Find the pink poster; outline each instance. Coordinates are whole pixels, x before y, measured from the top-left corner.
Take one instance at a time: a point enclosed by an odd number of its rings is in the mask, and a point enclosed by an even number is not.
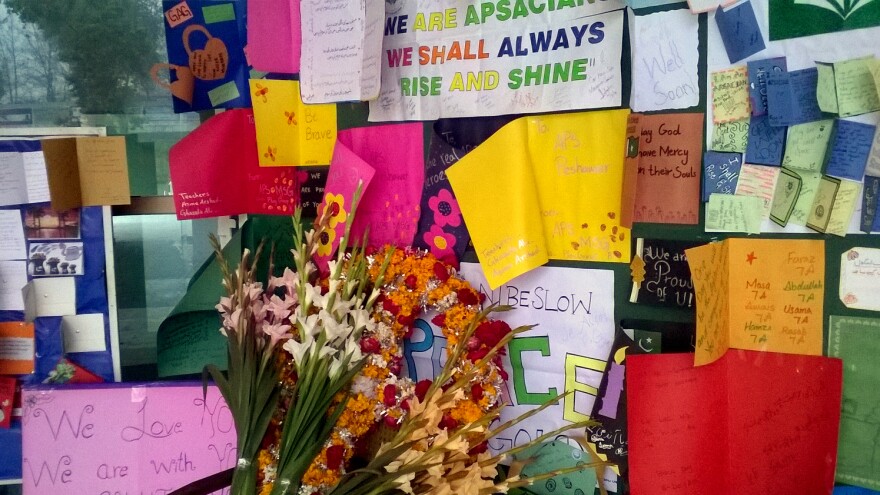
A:
[[[177,385],[145,386],[110,385],[25,388],[22,395],[23,493],[29,495],[51,495],[63,493],[121,493],[166,494],[191,482],[236,466],[236,438],[232,415],[216,388],[211,386],[204,400],[201,383],[182,383]]]
[[[300,0],[248,0],[247,5],[247,45],[246,49],[248,61],[254,69],[265,72],[299,73],[301,48],[300,7]]]
[[[180,220],[243,214],[241,213],[291,215],[299,201],[301,183],[306,179],[306,173],[290,167],[260,167],[258,161],[254,120],[252,109],[236,109],[225,111],[212,117],[173,146],[169,154],[169,164],[177,216]]]
[[[375,246],[390,244],[403,246],[411,244],[418,225],[422,189],[424,184],[424,139],[422,123],[408,123],[354,128],[338,132],[338,143],[347,147],[375,170],[371,186],[364,194],[358,209],[352,231],[353,237],[361,238],[365,229],[369,226],[369,244]]]

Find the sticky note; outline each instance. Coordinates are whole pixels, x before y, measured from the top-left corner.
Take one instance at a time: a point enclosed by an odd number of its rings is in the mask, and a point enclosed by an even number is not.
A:
[[[205,23],[208,24],[235,20],[235,12],[232,3],[224,3],[220,4],[202,6],[202,11]]]
[[[709,200],[709,196],[714,193],[729,194],[734,194],[742,165],[742,155],[738,153],[724,153],[711,151],[707,151],[704,155],[703,161],[704,175],[703,200],[705,202]]]
[[[767,79],[767,97],[769,118],[771,126],[787,126],[820,120],[823,116],[816,97],[816,88],[818,76],[816,67],[797,71],[770,74]]]
[[[826,159],[825,173],[834,177],[856,181],[862,181],[876,131],[876,126],[842,119],[837,120]]]
[[[17,322],[1,322],[0,327],[0,375],[19,375],[32,373],[34,369],[34,355],[35,351],[34,332],[34,327],[33,323]]]
[[[735,63],[765,49],[765,44],[750,1],[746,1],[728,9],[718,9],[715,13],[715,18],[730,62]]]
[[[761,198],[753,196],[742,196],[723,194],[711,194],[709,200],[706,204],[705,227],[705,232],[739,232],[751,234],[760,234],[762,217],[764,206]]]
[[[801,171],[820,172],[823,166],[828,145],[834,130],[834,120],[821,120],[813,122],[795,125],[788,128],[787,137],[782,165],[788,168]]]
[[[213,107],[217,106],[240,97],[241,96],[235,81],[230,81],[206,92]]]
[[[750,115],[749,92],[749,87],[746,67],[737,67],[730,69],[711,73],[711,80],[713,115],[713,122],[716,124],[744,119]]]
[[[62,317],[61,322],[61,330],[65,352],[100,352],[106,350],[104,315],[100,313],[95,314],[90,314],[68,315]]]
[[[780,166],[782,158],[786,131],[786,127],[778,127],[770,125],[769,117],[765,115],[757,117],[751,117],[749,128],[748,142],[745,159],[746,163],[750,163],[763,165]]]
[[[834,70],[835,86],[839,113],[842,118],[880,110],[880,98],[871,72],[871,68],[874,61],[873,57],[848,60],[834,64]]]
[[[765,115],[767,112],[767,92],[766,83],[769,75],[779,73],[783,73],[787,71],[787,63],[785,57],[772,58],[747,62],[747,68],[749,84],[749,95],[751,107],[751,115],[756,116]]]
[[[800,194],[802,180],[799,174],[786,168],[781,168],[772,200],[769,217],[775,223],[781,226],[786,226],[793,211]]]
[[[328,104],[316,105],[306,105],[301,101],[299,81],[259,79],[250,81],[256,130],[259,162],[260,166],[305,166],[326,165],[330,164],[337,135],[336,106]]]
[[[715,124],[713,128],[712,142],[710,148],[712,150],[722,152],[726,152],[745,153],[747,148],[749,127],[750,123],[748,119],[735,121],[725,123]]]

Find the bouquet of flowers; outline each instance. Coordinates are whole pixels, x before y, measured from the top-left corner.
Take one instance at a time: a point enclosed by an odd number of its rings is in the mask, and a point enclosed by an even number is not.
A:
[[[226,375],[214,366],[207,367],[233,414],[238,436],[238,462],[232,477],[232,493],[271,495],[422,493],[449,494],[496,494],[568,471],[605,467],[600,461],[521,479],[522,462],[516,460],[507,471],[499,467],[510,455],[574,429],[583,430],[587,423],[574,423],[538,437],[529,443],[497,455],[488,450],[489,438],[560,400],[561,396],[519,418],[498,425],[503,402],[501,392],[507,376],[500,362],[509,340],[531,327],[511,329],[505,322],[489,318],[493,312],[511,309],[497,306],[482,307],[483,299],[451,266],[428,253],[410,248],[388,247],[379,251],[367,249],[365,239],[353,248],[348,245],[357,200],[357,193],[350,213],[324,207],[309,232],[304,229],[300,210],[294,214],[294,267],[285,267],[279,277],[271,262],[265,288],[255,273],[262,245],[252,258],[247,249],[237,270],[229,267],[214,240],[227,294],[217,306],[229,344],[229,363]],[[430,311],[437,313],[431,320],[448,340],[446,364],[434,379],[415,382],[403,374],[403,342],[412,332],[417,318]],[[319,268],[316,255],[342,218],[346,221],[335,258]]]

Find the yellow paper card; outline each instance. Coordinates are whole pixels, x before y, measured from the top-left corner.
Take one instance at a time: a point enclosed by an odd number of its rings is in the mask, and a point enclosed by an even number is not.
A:
[[[515,277],[547,262],[548,256],[540,214],[540,207],[529,158],[524,149],[527,137],[527,131],[524,119],[518,119],[508,124],[445,172],[453,188],[488,283],[493,290]]]
[[[305,166],[330,165],[337,134],[336,106],[331,104],[307,105],[301,101],[299,81],[256,79],[251,79],[250,83],[260,166]]]
[[[687,250],[688,260],[691,267],[697,302],[697,329],[695,365],[711,363],[726,351],[725,339],[730,348],[810,355],[821,355],[822,349],[825,272],[824,242],[820,240],[728,239],[720,243]],[[719,247],[726,252],[718,254]]]
[[[628,110],[563,114],[527,118],[529,150],[540,205],[545,237],[550,258],[557,259],[628,263],[630,259],[630,231],[620,225],[622,190]]]

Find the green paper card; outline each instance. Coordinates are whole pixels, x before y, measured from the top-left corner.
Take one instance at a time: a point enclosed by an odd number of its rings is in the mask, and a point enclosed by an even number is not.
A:
[[[828,224],[825,230],[825,234],[831,234],[843,237],[846,235],[857,203],[861,200],[861,183],[849,180],[841,180],[835,198],[832,208]]]
[[[831,216],[831,212],[841,181],[840,179],[827,176],[823,176],[818,186],[817,190],[806,225],[810,228],[818,232],[825,233]]]
[[[880,335],[880,319],[856,317],[830,316],[828,355],[843,360],[843,394],[836,477],[837,481],[880,491],[880,458],[877,454],[877,439],[880,435],[880,411],[878,405],[877,385],[880,381]]]
[[[823,120],[791,126],[788,130],[785,153],[782,166],[800,171],[821,172],[827,149],[833,130],[833,120]]]
[[[800,175],[786,168],[782,168],[777,181],[770,212],[770,219],[775,223],[781,226],[786,226],[793,211],[801,189],[802,180]]]
[[[714,72],[711,75],[712,103],[713,107],[713,122],[716,124],[746,119],[750,117],[751,110],[749,96],[749,85],[746,66],[741,66],[722,71]]]
[[[746,196],[723,194],[712,194],[706,204],[705,225],[705,232],[741,232],[759,235],[764,207],[762,199],[755,196]]]
[[[817,90],[817,98],[819,107],[823,112],[832,113],[838,113],[838,107],[833,66],[832,64],[817,62],[818,75]]]
[[[839,115],[843,117],[853,116],[880,110],[880,99],[872,74],[872,70],[877,62],[873,57],[867,57],[839,62],[834,64],[834,75]]]
[[[712,143],[710,149],[714,151],[725,152],[745,153],[747,145],[750,121],[747,119],[738,121],[723,123],[714,125],[713,132]]]
[[[514,455],[517,460],[532,459],[522,470],[521,477],[532,477],[558,469],[573,467],[595,461],[590,452],[583,451],[580,447],[574,447],[561,440],[557,440],[536,445]],[[529,492],[541,495],[569,495],[592,494],[597,486],[596,468],[587,467],[582,470],[556,476],[534,484],[528,487]]]
[[[789,223],[801,226],[806,226],[815,198],[818,188],[822,179],[822,174],[818,172],[798,172],[801,179],[801,188],[795,206],[789,219]]]

